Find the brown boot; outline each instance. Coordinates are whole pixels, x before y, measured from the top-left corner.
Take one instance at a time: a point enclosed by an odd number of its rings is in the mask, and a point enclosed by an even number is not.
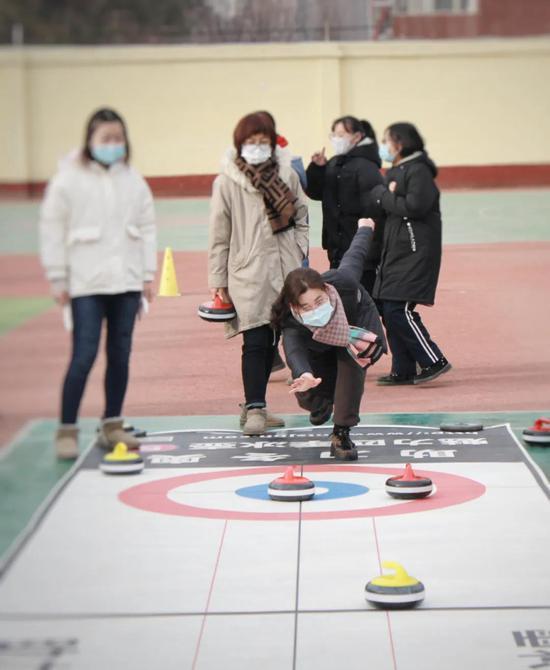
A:
[[[79,454],[78,447],[78,427],[74,424],[70,425],[66,424],[61,424],[57,431],[55,439],[55,450],[57,458],[61,460],[73,460],[77,458]]]
[[[277,428],[285,426],[285,420],[268,412],[267,411],[266,428]],[[245,425],[247,418],[247,409],[245,403],[240,403],[241,411],[240,419],[239,423],[241,428]]]
[[[103,419],[96,444],[102,448],[107,449],[112,449],[117,443],[122,442],[130,449],[139,449],[140,441],[130,433],[123,429],[123,419],[119,417]]]
[[[267,413],[265,408],[252,408],[247,410],[247,416],[246,421],[243,427],[243,433],[246,435],[259,435],[264,433],[267,428]]]
[[[349,434],[350,430],[350,427],[339,426],[335,425],[331,437],[331,445],[330,454],[338,460],[346,460],[353,461],[358,460],[358,454],[356,446],[351,439]]]

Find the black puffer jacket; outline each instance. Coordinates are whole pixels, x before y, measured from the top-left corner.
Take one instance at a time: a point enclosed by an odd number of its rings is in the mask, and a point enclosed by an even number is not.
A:
[[[339,268],[325,272],[322,276],[325,282],[335,287],[342,301],[349,325],[361,326],[379,336],[383,352],[387,352],[386,342],[378,311],[371,297],[361,285],[360,281],[365,260],[372,242],[373,234],[371,228],[365,227],[358,230],[350,247],[344,256]],[[288,312],[282,323],[283,342],[286,360],[293,374],[293,378],[297,378],[305,372],[312,372],[307,350],[325,351],[333,347],[313,340],[312,333],[307,327],[300,323]]]
[[[375,235],[368,256],[365,260],[365,270],[375,270],[379,262],[383,233],[383,217],[371,196],[371,190],[377,185],[383,184],[383,178],[380,172],[381,163],[376,142],[366,139],[345,154],[333,156],[324,167],[311,162],[307,169],[307,195],[312,199],[322,201],[323,220],[322,235],[322,246],[327,252],[332,268],[337,268],[356,233],[358,219],[362,217],[374,217],[377,223]]]
[[[389,170],[386,176],[386,183],[396,182],[396,190],[392,193],[385,185],[374,187],[373,193],[378,205],[387,213],[380,266],[373,292],[374,298],[383,300],[406,301],[430,305],[434,303],[441,261],[442,243],[442,231],[439,190],[434,180],[438,169],[425,152],[418,152]]]

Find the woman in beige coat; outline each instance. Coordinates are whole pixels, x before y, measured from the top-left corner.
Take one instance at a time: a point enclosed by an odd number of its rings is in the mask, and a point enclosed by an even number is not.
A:
[[[270,325],[271,306],[281,291],[286,275],[292,270],[300,266],[308,248],[307,208],[298,177],[276,145],[276,134],[272,125],[261,114],[250,114],[240,120],[233,134],[234,146],[223,158],[220,173],[214,182],[211,206],[209,238],[209,286],[214,297],[217,293],[225,300],[233,302],[237,315],[226,327],[226,337],[243,334],[242,371],[245,400],[241,421],[244,434],[254,435],[263,433],[266,428],[284,424],[281,420],[267,414],[265,395],[278,337]]]

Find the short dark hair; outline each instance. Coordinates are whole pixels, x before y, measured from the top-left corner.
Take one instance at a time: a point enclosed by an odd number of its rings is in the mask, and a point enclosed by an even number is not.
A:
[[[131,155],[131,149],[126,124],[123,118],[114,110],[110,108],[101,108],[96,111],[90,116],[86,125],[83,147],[81,153],[81,157],[84,162],[93,160],[90,148],[90,140],[97,127],[103,123],[112,122],[119,122],[123,130],[126,148],[125,162],[128,163]]]
[[[275,149],[277,138],[274,126],[263,113],[253,113],[245,116],[240,119],[235,128],[233,134],[233,138],[234,146],[239,154],[243,144],[246,139],[251,136],[260,133],[267,135],[270,139],[271,149]]]
[[[347,115],[337,119],[332,123],[331,130],[334,131],[337,124],[342,123],[348,133],[355,133],[359,132],[364,137],[368,137],[376,142],[376,135],[371,123],[364,119],[360,120],[353,116]]]
[[[407,122],[399,122],[390,125],[387,129],[387,131],[393,142],[401,144],[400,156],[404,158],[418,151],[424,151],[424,142],[416,127],[412,124]]]
[[[277,330],[281,328],[284,321],[288,315],[290,310],[290,306],[297,306],[299,303],[299,297],[308,290],[312,288],[325,289],[325,283],[320,273],[312,268],[297,268],[289,273],[286,278],[281,292],[272,307],[271,316],[271,323],[273,328]]]

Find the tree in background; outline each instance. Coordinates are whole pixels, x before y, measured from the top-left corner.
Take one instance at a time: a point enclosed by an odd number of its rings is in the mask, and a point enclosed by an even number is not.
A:
[[[247,42],[343,39],[369,39],[369,0],[32,0],[0,0],[0,43],[21,42],[29,44],[95,44],[211,42]]]
[[[152,43],[176,40],[183,41],[190,33],[192,23],[198,10],[209,16],[212,11],[200,0],[0,0],[0,42],[7,43],[12,42],[13,26],[22,25],[25,44],[88,44],[117,43]]]

